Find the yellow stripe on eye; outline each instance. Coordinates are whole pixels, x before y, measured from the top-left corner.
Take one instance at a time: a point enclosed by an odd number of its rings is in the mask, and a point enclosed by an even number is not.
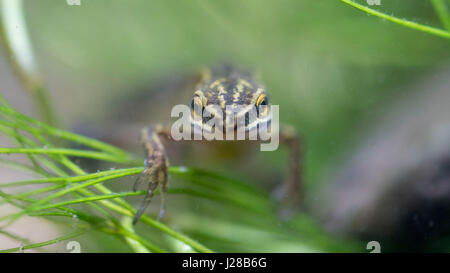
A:
[[[256,103],[256,106],[260,106],[262,102],[263,102],[266,97],[266,96],[267,95],[263,94],[259,96]]]
[[[266,96],[267,95],[263,94],[259,96],[257,100],[256,105],[259,109],[260,111],[260,115],[264,116],[265,115],[268,113],[269,107],[266,100]],[[262,107],[260,106],[264,103],[262,102],[266,102]]]
[[[192,101],[191,108],[192,117],[197,118],[201,117],[203,108],[202,102],[200,97],[196,96],[195,96]]]

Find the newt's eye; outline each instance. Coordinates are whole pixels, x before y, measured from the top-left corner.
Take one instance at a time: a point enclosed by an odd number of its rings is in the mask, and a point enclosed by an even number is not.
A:
[[[202,101],[200,97],[196,96],[195,95],[191,101],[191,112],[192,116],[194,119],[198,119],[202,117],[203,107]]]
[[[259,115],[263,116],[267,114],[269,109],[268,99],[266,95],[264,94],[263,94],[259,96],[256,103],[256,107]]]

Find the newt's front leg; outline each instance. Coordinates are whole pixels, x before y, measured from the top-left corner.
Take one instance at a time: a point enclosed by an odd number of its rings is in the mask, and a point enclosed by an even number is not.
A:
[[[301,207],[302,203],[303,188],[302,185],[302,144],[300,138],[293,127],[289,126],[282,126],[280,129],[280,141],[282,145],[286,146],[289,151],[288,173],[287,178],[282,190],[282,197],[284,205],[283,208],[283,218],[289,218],[293,212]]]
[[[148,183],[147,192],[133,219],[133,224],[136,224],[150,202],[158,186],[160,186],[161,198],[161,206],[159,216],[158,218],[162,218],[165,212],[167,189],[168,168],[169,164],[165,149],[161,141],[162,137],[170,140],[170,135],[168,131],[161,126],[156,126],[152,127],[149,127],[142,129],[140,139],[144,147],[146,153],[145,168],[142,173],[137,179],[132,189],[136,191],[139,184],[143,182]]]

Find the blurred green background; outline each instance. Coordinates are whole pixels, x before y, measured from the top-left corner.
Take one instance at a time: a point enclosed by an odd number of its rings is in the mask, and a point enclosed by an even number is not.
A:
[[[204,0],[125,1],[115,0],[81,0],[81,6],[69,6],[64,0],[25,1],[25,12],[31,38],[42,74],[48,84],[52,103],[64,127],[68,129],[84,121],[101,124],[115,108],[117,97],[136,92],[136,86],[150,84],[175,73],[191,71],[203,65],[212,65],[225,60],[240,66],[258,70],[270,94],[272,103],[280,105],[280,118],[282,122],[294,125],[306,141],[305,162],[306,200],[314,199],[314,191],[323,181],[324,176],[333,166],[334,160],[346,153],[358,137],[355,132],[370,127],[371,118],[381,112],[395,96],[408,92],[408,87],[439,68],[449,64],[450,53],[448,40],[391,23],[366,14],[336,0],[279,0],[275,1],[245,0],[208,1]],[[418,0],[381,0],[381,5],[373,8],[395,16],[431,26],[442,27],[430,1]],[[311,249],[288,245],[268,247],[261,251],[324,251],[336,249],[343,251],[363,250],[348,243],[335,248],[314,241]],[[271,154],[258,154],[258,161],[281,175],[286,165],[284,151]],[[92,251],[122,251],[112,243],[107,247],[92,247]],[[242,228],[233,233],[231,225],[226,231],[238,238],[246,236]],[[20,102],[16,95],[4,90],[0,91],[13,101]],[[204,224],[212,229],[220,228],[220,221]],[[266,236],[250,230],[247,236]],[[224,247],[218,250],[237,250],[232,247]],[[366,5],[365,1],[355,1]]]
[[[320,169],[333,154],[351,142],[352,128],[390,98],[390,91],[397,90],[397,86],[410,83],[427,71],[447,63],[450,52],[447,40],[390,23],[363,13],[335,0],[313,1],[284,0],[278,1],[194,1],[190,0],[144,1],[82,1],[81,6],[69,6],[63,1],[26,1],[26,11],[30,34],[49,84],[56,111],[67,124],[99,116],[110,109],[114,96],[142,83],[159,79],[177,71],[196,69],[201,65],[209,65],[225,60],[260,71],[263,82],[267,85],[273,103],[281,105],[280,110],[281,121],[295,125],[305,135],[308,142],[307,167],[307,181],[313,183],[320,174]],[[383,1],[379,9],[400,18],[407,18],[417,22],[441,27],[430,1]],[[274,159],[273,165],[282,163]]]

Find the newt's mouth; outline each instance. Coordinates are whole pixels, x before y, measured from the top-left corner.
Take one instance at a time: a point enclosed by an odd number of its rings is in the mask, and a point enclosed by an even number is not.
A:
[[[215,133],[217,128],[223,132],[238,131],[243,131],[248,132],[258,128],[260,125],[268,127],[271,122],[271,115],[267,113],[270,106],[266,106],[265,112],[263,115],[254,105],[250,105],[227,108],[224,112],[218,105],[209,105],[203,109],[202,117],[195,118],[191,115],[190,120],[191,124],[198,129],[202,129],[204,131],[202,132]]]

